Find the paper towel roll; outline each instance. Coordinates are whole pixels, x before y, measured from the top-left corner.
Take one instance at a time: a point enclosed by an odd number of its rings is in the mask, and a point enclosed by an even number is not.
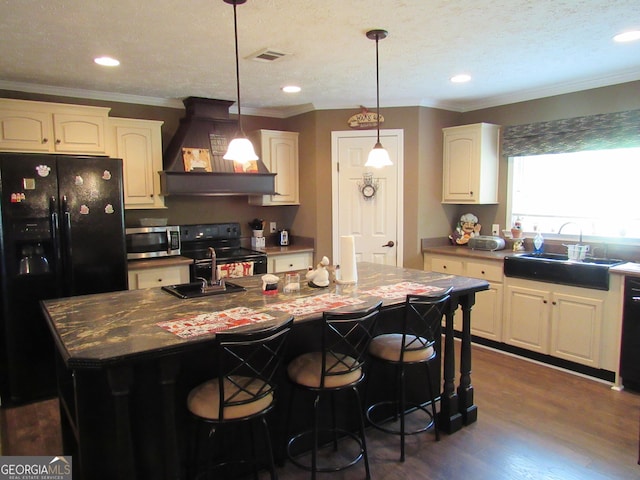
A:
[[[340,243],[341,260],[340,264],[341,276],[341,283],[357,283],[357,269],[356,265],[355,242],[354,236],[341,236]]]

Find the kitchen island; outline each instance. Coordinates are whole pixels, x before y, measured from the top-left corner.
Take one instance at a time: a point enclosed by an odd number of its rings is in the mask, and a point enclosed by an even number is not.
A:
[[[488,284],[485,280],[365,263],[358,263],[359,282],[355,285],[333,285],[325,289],[316,289],[303,285],[298,294],[263,295],[259,275],[232,280],[247,289],[242,292],[185,300],[179,299],[158,288],[90,295],[41,302],[57,347],[58,379],[64,454],[73,455],[76,478],[88,480],[121,478],[134,479],[181,479],[185,432],[184,403],[188,390],[209,374],[207,350],[216,333],[193,334],[193,330],[185,329],[185,319],[194,320],[243,307],[258,315],[267,313],[276,321],[294,312],[295,321],[290,341],[289,358],[318,345],[321,310],[297,304],[321,299],[324,304],[366,301],[374,297],[383,298],[383,311],[379,324],[380,328],[392,328],[402,314],[406,292],[428,291],[433,292],[453,286],[452,299],[446,318],[444,349],[444,365],[439,427],[449,434],[476,420],[478,410],[472,401],[470,332],[471,312],[476,292],[488,289]],[[462,306],[463,324],[459,386],[455,386],[453,315],[458,305]],[[282,425],[283,421],[272,421],[271,425]]]

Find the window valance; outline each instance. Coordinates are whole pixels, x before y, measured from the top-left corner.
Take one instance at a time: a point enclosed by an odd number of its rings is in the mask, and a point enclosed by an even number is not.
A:
[[[505,156],[518,156],[565,153],[588,150],[640,147],[640,109],[631,111],[594,115],[544,122],[511,126],[506,126],[503,131],[502,151]]]

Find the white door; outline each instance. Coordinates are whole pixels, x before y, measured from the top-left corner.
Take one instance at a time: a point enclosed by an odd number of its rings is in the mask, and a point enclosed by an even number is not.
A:
[[[355,238],[356,260],[392,265],[402,265],[402,176],[403,154],[403,130],[384,130],[380,132],[381,142],[388,151],[393,165],[379,169],[363,167],[369,152],[376,142],[376,131],[348,131],[332,132],[332,182],[334,195],[332,201],[333,233],[333,256],[337,265],[340,260],[340,236],[352,234]]]

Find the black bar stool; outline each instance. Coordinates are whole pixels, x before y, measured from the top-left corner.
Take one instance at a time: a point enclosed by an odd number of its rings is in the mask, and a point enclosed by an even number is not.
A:
[[[257,422],[262,424],[265,444],[262,449],[272,480],[277,478],[269,429],[265,415],[274,407],[276,385],[274,377],[282,363],[287,338],[294,318],[290,316],[285,320],[260,329],[241,332],[223,332],[216,334],[214,348],[216,359],[214,377],[192,389],[187,397],[187,407],[193,419],[195,429],[190,458],[187,468],[187,478],[210,478],[205,475],[219,473],[214,478],[226,478],[232,475],[223,471],[226,466],[235,475],[239,464],[253,464],[254,478],[258,478],[259,461],[256,457],[256,444],[253,425]],[[220,433],[238,434],[238,425],[250,425],[251,452],[245,452],[245,445],[233,452],[225,452],[214,461],[214,451],[206,451],[206,463],[199,460],[202,455],[200,441],[201,431],[204,426],[210,442]],[[222,445],[230,445],[226,435]],[[239,453],[246,455],[232,455]]]
[[[311,478],[315,480],[317,472],[336,472],[352,466],[364,459],[366,478],[370,479],[370,473],[364,428],[364,414],[357,386],[364,380],[365,357],[375,323],[378,318],[382,301],[377,299],[362,307],[328,311],[323,313],[323,320],[320,350],[302,354],[291,361],[287,368],[288,377],[292,382],[290,409],[293,411],[295,390],[305,390],[314,394],[312,409],[313,424],[311,429],[292,435],[287,444],[287,456],[294,465],[311,472]],[[358,417],[357,434],[346,426],[338,427],[336,417],[336,395],[342,391],[351,391]],[[331,425],[321,425],[321,397],[325,394],[331,398]],[[338,437],[345,437],[354,441],[357,449],[353,456],[344,454],[352,445],[342,445],[343,451],[338,453]],[[325,456],[324,447],[333,447],[333,452]],[[310,462],[307,455],[310,448],[311,456]],[[322,461],[318,457],[318,453],[323,453]]]
[[[373,361],[371,368],[379,361],[396,366],[396,399],[377,402],[366,409],[367,420],[376,428],[387,433],[395,434],[401,436],[401,461],[405,461],[405,436],[424,432],[433,426],[437,442],[439,438],[436,410],[436,394],[433,387],[431,365],[440,359],[435,348],[437,337],[440,333],[443,315],[452,287],[436,297],[423,295],[406,295],[405,309],[400,332],[377,335],[373,338],[369,346],[369,352]],[[405,369],[411,365],[426,365],[426,377],[428,402],[408,402],[406,398]],[[420,421],[420,425],[406,430],[405,417],[409,412],[423,411],[427,415],[426,423]],[[399,418],[399,425],[389,425],[390,422],[396,422]],[[430,403],[431,410],[426,410]]]

